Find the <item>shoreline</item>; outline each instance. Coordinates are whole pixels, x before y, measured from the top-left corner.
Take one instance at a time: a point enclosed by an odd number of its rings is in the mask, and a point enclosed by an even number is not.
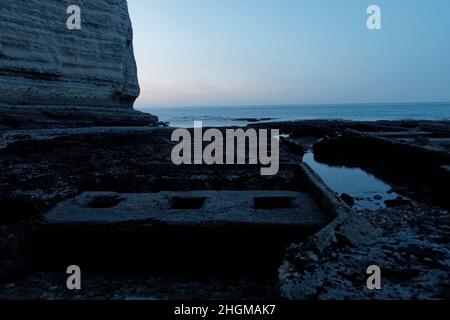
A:
[[[425,103],[423,104],[356,104],[352,106],[346,105],[329,105],[315,106],[311,105],[295,106],[296,105],[288,106],[281,105],[277,106],[228,107],[200,107],[196,108],[190,107],[158,108],[138,108],[143,112],[155,113],[160,117],[161,121],[170,122],[170,125],[177,127],[190,127],[194,121],[204,121],[206,125],[220,127],[238,125],[242,126],[258,122],[275,122],[314,120],[364,121],[418,121],[422,120],[437,121],[450,121],[450,103],[435,104]]]
[[[260,118],[262,119],[254,118],[237,118],[228,120],[232,123],[217,125],[207,125],[203,128],[221,128],[219,129],[238,127],[250,127],[258,125],[275,127],[277,124],[282,126],[305,123],[317,123],[321,122],[326,123],[351,123],[355,124],[359,123],[364,124],[381,124],[379,125],[391,124],[424,123],[428,122],[430,123],[445,124],[450,125],[450,119],[441,119],[437,120],[433,119],[391,119],[369,120],[332,119],[304,119],[282,120]],[[190,126],[177,126],[171,125],[170,120],[169,122],[161,121],[162,125],[166,127],[174,128],[193,129],[193,124]],[[201,121],[207,122],[207,119]],[[238,124],[237,122],[243,122]]]

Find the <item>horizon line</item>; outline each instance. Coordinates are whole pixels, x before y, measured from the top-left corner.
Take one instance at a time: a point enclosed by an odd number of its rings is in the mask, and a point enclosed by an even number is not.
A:
[[[226,105],[228,104],[220,105],[175,105],[157,106],[135,105],[134,106],[135,109],[142,108],[203,108],[207,107],[212,108],[225,108],[242,107],[246,108],[283,106],[288,107],[316,106],[318,107],[325,106],[341,106],[374,105],[384,105],[388,104],[400,106],[398,105],[424,104],[450,104],[450,101],[417,101],[415,102],[363,102],[341,103],[300,103],[278,104],[234,104]]]

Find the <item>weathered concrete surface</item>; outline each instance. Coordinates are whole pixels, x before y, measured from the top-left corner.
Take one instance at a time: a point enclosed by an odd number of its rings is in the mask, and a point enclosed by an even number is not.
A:
[[[274,277],[281,258],[281,253],[290,243],[301,241],[318,231],[329,222],[329,218],[313,198],[303,192],[281,191],[206,191],[165,192],[138,194],[125,194],[106,192],[86,193],[62,203],[43,217],[47,225],[30,237],[34,260],[46,264],[50,262],[65,263],[72,259],[91,265],[138,265],[148,269],[192,273],[218,271],[227,273],[234,272],[257,274],[268,273]]]
[[[76,126],[107,124],[106,119],[112,118],[110,125],[122,124],[128,119],[132,123],[143,125],[154,123],[158,119],[137,113],[133,117],[131,110],[127,113],[115,111],[119,109],[132,109],[133,103],[139,95],[139,87],[132,43],[133,35],[126,0],[80,0],[75,3],[81,8],[81,30],[69,30],[66,25],[67,14],[66,9],[74,2],[69,0],[51,1],[2,0],[0,4],[0,89],[0,129],[38,127],[49,127],[61,125]],[[75,121],[77,112],[81,122]],[[142,115],[141,121],[136,120]]]
[[[93,193],[85,193],[73,199],[63,202],[45,216],[47,222],[55,224],[108,224],[147,221],[176,225],[210,225],[228,223],[264,225],[282,225],[312,227],[321,227],[330,220],[312,197],[305,193],[284,191],[208,191],[179,192],[166,192],[139,194]],[[172,209],[174,199],[199,199],[204,198],[204,203],[199,209],[180,208],[182,209]],[[267,199],[268,209],[255,209],[255,198]],[[281,203],[270,203],[273,198],[281,198]],[[96,206],[95,201],[106,204],[107,208],[100,204]],[[112,206],[109,207],[108,198]]]
[[[335,218],[346,214],[350,211],[350,207],[327,186],[317,173],[315,173],[309,165],[305,163],[301,163],[300,166],[301,169],[300,172],[304,179],[308,187],[308,190],[327,212],[330,217]]]

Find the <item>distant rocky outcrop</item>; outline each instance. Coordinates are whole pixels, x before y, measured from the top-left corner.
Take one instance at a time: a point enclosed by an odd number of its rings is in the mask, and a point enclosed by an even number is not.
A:
[[[75,2],[68,0],[42,0],[38,1],[12,0],[1,0],[0,5],[0,83],[0,129],[15,128],[68,126],[123,125],[143,125],[158,122],[156,117],[132,110],[134,102],[139,95],[139,87],[132,43],[132,28],[126,0],[79,0]],[[81,9],[81,30],[69,30],[66,25],[68,6],[77,4]],[[78,113],[81,121],[77,122]]]

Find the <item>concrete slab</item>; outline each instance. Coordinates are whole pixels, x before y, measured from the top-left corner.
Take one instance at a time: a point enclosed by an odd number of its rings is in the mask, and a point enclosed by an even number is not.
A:
[[[281,262],[282,253],[290,244],[300,242],[326,225],[332,219],[313,197],[304,192],[270,191],[212,191],[166,192],[135,194],[123,194],[107,192],[86,192],[75,198],[63,202],[44,217],[48,223],[29,237],[35,261],[43,266],[57,264],[62,266],[76,263],[80,265],[99,266],[110,268],[140,268],[147,270],[205,273],[210,271],[263,273],[276,271]]]
[[[224,224],[277,225],[312,227],[324,226],[331,220],[316,201],[308,194],[300,192],[284,191],[193,191],[191,192],[167,192],[136,194],[125,194],[94,192],[88,192],[60,204],[45,216],[46,221],[52,224],[72,225],[77,224],[88,224],[92,225],[101,224],[121,224],[131,222],[137,224],[151,221],[167,225],[186,226],[194,226]]]

